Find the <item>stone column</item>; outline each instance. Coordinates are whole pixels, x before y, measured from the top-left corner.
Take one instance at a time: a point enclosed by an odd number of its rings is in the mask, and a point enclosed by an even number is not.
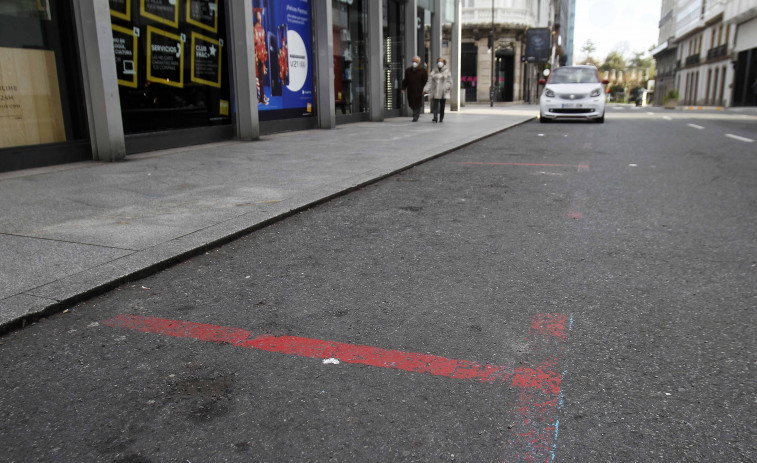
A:
[[[407,68],[411,64],[413,56],[419,56],[417,38],[417,0],[408,0],[405,4],[405,54],[403,62],[403,68]],[[407,103],[406,95],[403,95],[402,110],[403,115],[407,116],[411,116],[412,112]]]
[[[335,95],[334,91],[333,38],[333,31],[332,4],[331,0],[315,0],[314,5],[316,44],[317,53],[315,74],[316,78],[317,114],[318,127],[324,129],[330,129],[335,127]]]
[[[229,14],[231,30],[229,36],[231,43],[229,55],[233,61],[232,65],[234,92],[236,100],[236,130],[238,139],[248,141],[258,139],[260,134],[256,79],[254,40],[253,30],[254,24],[251,1],[231,1]]]
[[[458,111],[461,103],[461,90],[460,86],[461,74],[461,39],[462,35],[461,20],[461,0],[454,0],[455,15],[454,13],[455,21],[452,25],[451,50],[451,59],[450,68],[452,75],[452,83],[450,109],[453,111]]]
[[[80,52],[82,71],[82,78],[86,103],[93,159],[108,162],[124,160],[126,154],[124,133],[111,25],[109,3],[99,0],[78,0],[73,3]]]

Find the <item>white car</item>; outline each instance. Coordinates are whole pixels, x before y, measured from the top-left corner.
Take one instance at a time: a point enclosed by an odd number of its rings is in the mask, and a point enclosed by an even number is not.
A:
[[[541,79],[540,83],[545,85],[540,100],[540,122],[544,123],[559,119],[581,119],[592,120],[600,123],[604,122],[605,110],[605,90],[603,86],[608,81],[601,81],[596,67],[588,65],[580,66],[565,66],[554,69],[546,81]]]

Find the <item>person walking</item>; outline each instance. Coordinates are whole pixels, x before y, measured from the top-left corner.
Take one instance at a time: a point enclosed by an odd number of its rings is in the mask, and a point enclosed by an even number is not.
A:
[[[420,58],[416,55],[412,61],[412,65],[405,70],[404,77],[402,83],[402,92],[407,94],[408,103],[413,112],[413,122],[417,122],[423,106],[423,90],[428,80],[428,75],[426,69],[420,65]]]
[[[423,91],[429,94],[432,100],[431,107],[433,114],[432,122],[443,122],[446,100],[450,98],[452,82],[451,73],[447,67],[445,58],[439,57],[436,64],[436,68],[432,70],[427,84]]]

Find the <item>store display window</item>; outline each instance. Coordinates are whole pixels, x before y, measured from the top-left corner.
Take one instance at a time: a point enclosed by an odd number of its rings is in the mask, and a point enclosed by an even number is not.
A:
[[[367,34],[367,6],[365,0],[332,0],[333,23],[335,108],[337,115],[361,113],[368,111],[366,90],[367,86],[366,79],[366,45],[365,38]]]
[[[0,149],[84,140],[88,137],[86,125],[86,112],[82,88],[76,35],[71,1],[57,0],[1,0],[0,5]]]
[[[115,56],[124,128],[126,134],[144,133],[196,127],[226,125],[231,123],[230,106],[229,63],[225,0],[109,0]]]

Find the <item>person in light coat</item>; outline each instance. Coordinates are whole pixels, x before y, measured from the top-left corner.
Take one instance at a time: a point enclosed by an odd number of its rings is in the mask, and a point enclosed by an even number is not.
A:
[[[443,122],[446,100],[450,98],[452,82],[451,72],[449,71],[444,58],[439,57],[435,66],[430,75],[424,91],[430,95],[431,101],[431,105],[433,116],[432,122]]]

